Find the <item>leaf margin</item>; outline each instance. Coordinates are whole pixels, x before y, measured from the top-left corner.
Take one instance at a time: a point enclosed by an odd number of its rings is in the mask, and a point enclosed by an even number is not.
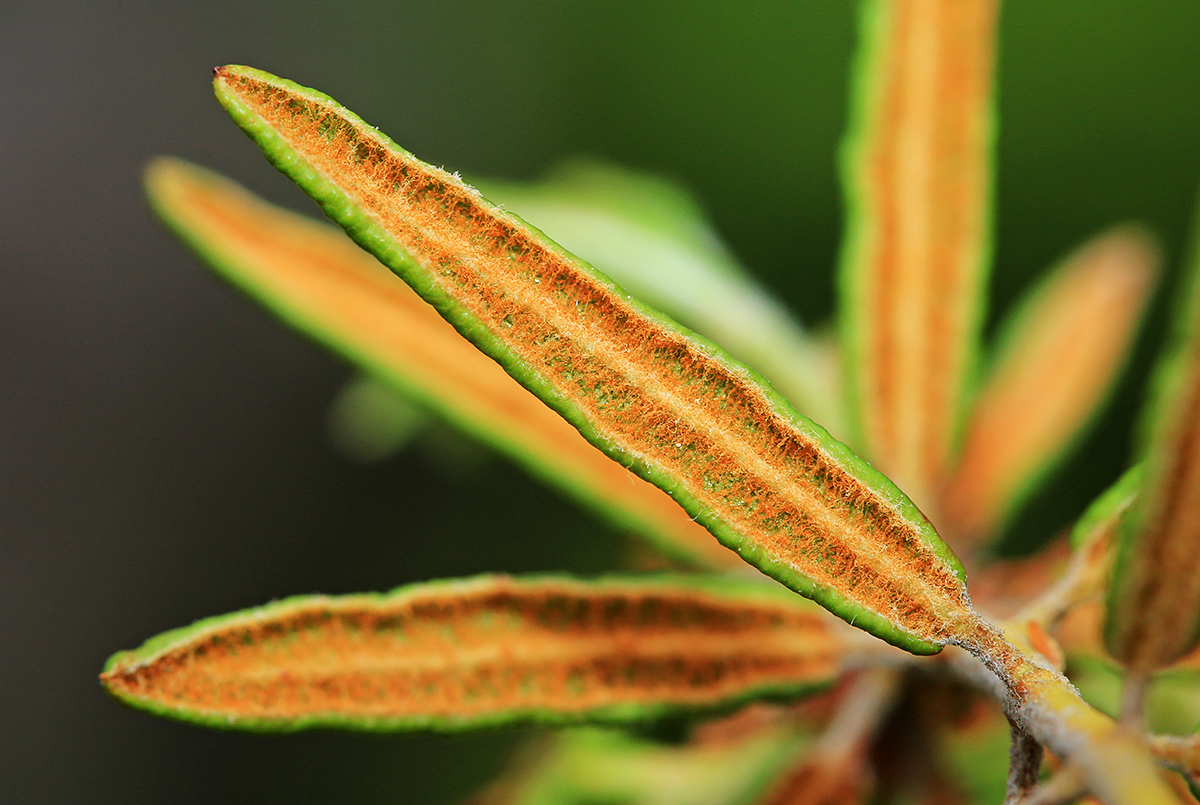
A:
[[[494,574],[411,583],[383,593],[362,593],[338,596],[298,595],[208,618],[155,635],[135,649],[120,651],[107,658],[100,677],[108,693],[126,706],[177,721],[228,730],[269,733],[294,732],[318,727],[369,732],[433,731],[456,732],[523,724],[556,725],[589,724],[630,725],[678,715],[701,716],[725,713],[754,701],[787,700],[817,692],[836,681],[844,656],[832,660],[827,679],[763,682],[719,699],[703,703],[623,702],[575,712],[528,708],[458,717],[430,715],[383,717],[320,713],[286,719],[267,717],[239,717],[218,713],[190,712],[157,700],[135,697],[107,680],[144,669],[177,649],[238,626],[270,623],[321,604],[347,608],[355,604],[385,607],[431,592],[467,594],[490,585],[534,586],[543,585],[574,586],[591,590],[607,585],[631,594],[679,591],[713,599],[727,599],[731,605],[779,607],[813,619],[833,636],[854,634],[810,602],[777,585],[736,577],[664,573],[641,575],[612,575],[584,580],[558,574],[532,574],[518,577]]]

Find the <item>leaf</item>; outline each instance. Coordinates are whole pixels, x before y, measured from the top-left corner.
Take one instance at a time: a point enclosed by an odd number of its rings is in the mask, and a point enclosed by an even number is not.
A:
[[[732,743],[664,745],[610,731],[586,728],[567,731],[543,743],[538,753],[518,757],[511,774],[491,786],[479,796],[468,800],[468,805],[559,805],[590,803],[620,803],[624,805],[753,805],[774,772],[802,747],[804,740],[792,731],[776,727]]]
[[[1092,502],[1072,528],[1068,540],[1071,552],[1069,560],[1056,579],[1035,596],[1026,596],[1029,600],[1011,622],[1024,628],[1032,622],[1037,627],[1052,628],[1072,610],[1098,599],[1104,592],[1111,569],[1117,531],[1138,496],[1142,479],[1141,466],[1135,466],[1124,473],[1119,479]],[[1031,558],[1033,562],[1051,561],[1056,551],[1052,548],[1043,551],[1041,556]],[[1081,643],[1076,639],[1075,644],[1090,644],[1095,638],[1089,636]],[[1045,656],[1053,654],[1042,651]]]
[[[717,236],[691,196],[663,179],[578,159],[561,165],[546,182],[527,186],[488,182],[480,188],[489,199],[536,225],[539,230],[638,297],[726,348],[734,356],[761,372],[799,411],[835,434],[842,430],[843,405],[838,396],[832,355],[824,344],[805,333],[798,320],[745,272]]]
[[[1193,800],[1200,801],[1200,733],[1187,736],[1167,735],[1152,735],[1149,740],[1151,749],[1162,764],[1179,773],[1186,788]],[[1181,795],[1180,801],[1192,801]]]
[[[1141,492],[1143,476],[1142,465],[1136,465],[1126,471],[1107,489],[1091,503],[1073,527],[1069,538],[1072,549],[1076,552],[1086,551],[1095,543],[1111,539]]]
[[[1116,562],[1109,594],[1105,641],[1112,655],[1128,667],[1134,677],[1143,677],[1183,656],[1200,641],[1200,247],[1190,263],[1169,346],[1160,360],[1144,416],[1141,454],[1145,472],[1141,496],[1121,530]]]
[[[294,327],[355,361],[358,365],[430,407],[466,431],[495,446],[556,487],[584,501],[618,524],[652,540],[674,557],[709,567],[728,567],[742,564],[659,490],[615,464],[587,443],[575,430],[466,341],[408,287],[333,228],[270,205],[223,177],[177,159],[158,159],[147,169],[146,189],[158,215],[224,277]]]
[[[1167,670],[1155,675],[1145,694],[1145,719],[1148,730],[1158,734],[1184,735],[1193,732],[1200,717],[1200,698],[1197,694],[1200,672],[1195,668],[1179,668]],[[1072,657],[1071,678],[1089,702],[1106,714],[1116,716],[1119,710],[1122,682],[1122,668],[1100,655],[1078,655]]]
[[[943,710],[955,707],[954,714],[957,724],[939,724],[932,741],[940,766],[953,783],[951,787],[961,791],[963,801],[974,803],[1003,803],[1008,782],[1011,727],[1008,721],[991,703],[980,700],[963,702],[947,696],[937,704]]]
[[[155,637],[138,649],[111,657],[101,678],[110,692],[130,706],[213,726],[260,730],[291,730],[317,726],[377,730],[466,728],[520,721],[561,723],[590,719],[632,723],[685,709],[721,707],[767,695],[795,695],[833,681],[846,648],[839,625],[817,607],[777,587],[759,582],[667,577],[586,582],[569,579],[488,577],[413,585],[382,595],[302,596],[208,620]]]
[[[957,546],[992,536],[1010,512],[1044,479],[1098,410],[1125,363],[1155,278],[1158,255],[1153,243],[1142,230],[1122,226],[1098,237],[1071,255],[1030,293],[1001,331],[1000,347],[970,417],[962,456],[939,509]]]
[[[454,177],[420,162],[325,95],[247,67],[218,68],[215,81],[218,99],[273,163],[311,195],[353,238],[399,274],[465,335],[605,452],[666,491],[722,541],[765,572],[868,631],[913,652],[928,653],[974,629],[979,620],[967,601],[961,566],[921,514],[894,485],[817,426],[799,415],[754,375],[714,347],[639,304],[604,277],[495,208]]]
[[[843,175],[849,215],[840,271],[840,312],[852,417],[868,455],[922,507],[931,505],[950,463],[978,341],[989,256],[989,195],[991,183],[992,89],[996,0],[875,0],[866,4],[861,23],[864,43],[857,66],[851,128],[843,153]]]

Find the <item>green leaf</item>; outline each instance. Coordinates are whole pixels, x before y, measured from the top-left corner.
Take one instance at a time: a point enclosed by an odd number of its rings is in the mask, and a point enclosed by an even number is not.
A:
[[[1140,493],[1142,475],[1140,465],[1126,471],[1119,479],[1092,502],[1074,525],[1069,536],[1069,545],[1072,552],[1069,563],[1052,585],[1025,606],[1012,620],[1019,629],[1033,627],[1040,640],[1042,636],[1037,627],[1052,628],[1066,615],[1077,607],[1093,603],[1103,594],[1110,575],[1118,530]],[[1085,627],[1084,640],[1090,643],[1099,638]],[[1042,561],[1051,561],[1055,552],[1052,548],[1046,551]],[[1059,653],[1051,647],[1050,652],[1042,651],[1047,656]],[[1030,560],[1036,565],[1041,563],[1036,559]]]
[[[224,67],[216,72],[217,97],[267,157],[323,207],[353,238],[401,276],[463,334],[611,456],[666,491],[723,542],[765,572],[860,627],[915,653],[936,653],[944,643],[974,635],[980,621],[968,603],[961,566],[923,516],[893,484],[816,425],[802,417],[749,370],[733,362],[717,348],[638,303],[603,276],[495,208],[456,178],[419,161],[327,96],[248,67]]]
[[[537,745],[536,755],[519,757],[512,774],[469,801],[469,805],[583,805],[587,803],[620,803],[624,805],[756,805],[777,771],[803,748],[804,738],[789,730],[773,727],[732,742],[691,743],[680,746],[663,745],[611,731],[588,728],[569,731]]]
[[[972,711],[955,713],[955,718],[961,722],[952,726],[946,725],[939,729],[935,737],[941,767],[955,782],[955,787],[966,794],[965,802],[978,803],[995,803],[1004,802],[1009,770],[1009,749],[1011,742],[1011,726],[1001,714],[985,706],[977,707]]]
[[[744,270],[714,232],[693,198],[663,179],[589,161],[577,160],[562,164],[546,181],[532,186],[487,182],[479,187],[486,197],[531,223],[557,243],[582,258],[637,297],[726,348],[735,357],[762,373],[800,412],[835,434],[841,432],[843,408],[837,392],[833,357],[825,345],[806,334],[797,320]]]
[[[457,729],[524,721],[563,723],[583,721],[634,722],[682,711],[718,708],[765,696],[795,696],[833,681],[846,651],[845,630],[816,606],[774,585],[759,582],[683,577],[613,578],[587,582],[565,578],[484,576],[472,579],[413,585],[380,595],[302,596],[204,621],[153,638],[137,650],[112,656],[101,678],[111,694],[135,708],[211,726],[272,731],[332,726],[366,730]]]
[[[1116,531],[1121,521],[1134,503],[1141,491],[1143,474],[1141,466],[1137,465],[1127,470],[1107,489],[1091,503],[1073,527],[1070,536],[1070,543],[1073,550],[1081,550],[1097,539],[1106,537]]]
[[[1168,670],[1156,675],[1146,691],[1146,726],[1151,732],[1175,735],[1185,735],[1193,732],[1200,717],[1200,669],[1194,667]],[[1122,682],[1122,668],[1101,656],[1081,656],[1071,657],[1071,678],[1089,702],[1102,712],[1115,716],[1119,710]]]

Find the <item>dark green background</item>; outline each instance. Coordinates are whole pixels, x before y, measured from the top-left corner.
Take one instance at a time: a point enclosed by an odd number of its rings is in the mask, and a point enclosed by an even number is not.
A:
[[[587,3],[512,2],[279,3],[9,2],[0,9],[0,679],[0,796],[11,802],[373,801],[444,802],[472,788],[520,732],[474,737],[251,736],[210,732],[126,711],[105,697],[94,678],[106,656],[167,628],[289,594],[384,589],[409,580],[490,570],[599,569],[614,559],[617,541],[605,527],[495,458],[481,471],[451,471],[417,452],[368,468],[351,465],[328,447],[323,433],[327,404],[349,369],[281,328],[214,281],[150,219],[140,195],[139,171],[150,155],[172,152],[228,172],[274,199],[303,208],[303,198],[269,167],[211,99],[208,68],[226,62],[248,63],[328,91],[424,159],[475,177],[533,178],[562,156],[582,152],[670,175],[695,190],[744,261],[813,323],[828,317],[840,215],[834,163],[855,26],[851,7],[840,2],[676,3],[648,0]],[[1176,0],[1013,0],[1002,16],[996,306],[1010,302],[1032,275],[1098,228],[1132,216],[1160,231],[1175,269],[1200,175],[1200,5]],[[1074,464],[1074,481],[1049,487],[1016,529],[1017,539],[1035,543],[1062,526],[1124,463],[1136,389],[1129,386]],[[1131,377],[1142,379],[1150,353],[1144,345]]]

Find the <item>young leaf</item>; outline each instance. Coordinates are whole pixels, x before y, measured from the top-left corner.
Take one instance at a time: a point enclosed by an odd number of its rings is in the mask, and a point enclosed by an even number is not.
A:
[[[1124,226],[1098,237],[1074,253],[1033,290],[1003,329],[997,356],[972,411],[962,455],[940,509],[947,531],[965,543],[993,535],[1005,518],[1055,463],[1098,409],[1126,359],[1151,289],[1158,259],[1154,245],[1142,231]]]
[[[582,258],[636,296],[719,344],[762,374],[804,415],[837,435],[842,429],[843,405],[837,394],[833,357],[825,344],[809,336],[787,310],[749,276],[715,234],[694,200],[680,189],[659,178],[621,170],[594,162],[575,161],[562,165],[546,182],[529,186],[488,183],[480,188],[490,200],[531,222],[555,242]]]
[[[131,706],[196,723],[254,730],[290,730],[319,726],[377,730],[466,728],[524,720],[556,723],[585,720],[637,721],[687,708],[713,708],[767,695],[795,695],[834,679],[846,648],[841,627],[818,608],[778,587],[750,581],[699,581],[686,577],[583,581],[551,578],[514,579],[493,576],[408,586],[383,595],[303,596],[209,620],[158,636],[136,650],[111,657],[101,678],[111,693]]]
[[[419,161],[327,96],[247,67],[218,68],[215,80],[218,99],[277,167],[295,181],[361,244],[399,274],[459,330],[605,452],[669,493],[721,540],[757,567],[869,632],[916,653],[934,653],[979,622],[967,599],[961,566],[924,517],[894,485],[817,426],[799,415],[755,375],[709,344],[634,301],[610,281],[483,200],[460,180]]]
[[[842,165],[849,215],[842,259],[840,312],[852,413],[867,453],[922,507],[930,505],[949,464],[978,339],[989,254],[988,234],[993,60],[996,0],[875,0],[866,4],[862,22],[864,44],[856,71],[856,101]]]
[[[1010,723],[991,703],[981,699],[962,701],[963,694],[946,691],[936,705],[938,709],[948,712],[950,723],[937,724],[932,741],[932,748],[948,778],[949,786],[962,792],[962,800],[969,803],[999,803],[1004,801],[1010,770],[1009,758],[1012,740]]]
[[[1027,604],[1013,620],[1020,623],[1034,621],[1040,626],[1051,627],[1074,608],[1097,597],[1103,592],[1111,568],[1116,536],[1122,522],[1138,497],[1142,478],[1140,465],[1127,471],[1108,489],[1092,502],[1071,530],[1069,542],[1072,553],[1067,567],[1051,586]]]
[[[1168,735],[1153,735],[1149,740],[1152,751],[1162,764],[1176,771],[1181,775],[1191,795],[1196,801],[1200,801],[1200,732],[1188,736]]]
[[[538,744],[538,752],[516,758],[511,773],[468,801],[468,805],[561,805],[589,803],[620,803],[624,805],[756,805],[771,776],[803,747],[804,739],[793,731],[775,727],[730,743],[691,743],[678,746],[658,744],[624,734],[590,728],[572,729]]]
[[[147,169],[146,188],[157,213],[219,273],[291,325],[350,358],[366,370],[439,412],[464,430],[497,447],[552,484],[586,502],[619,524],[649,539],[676,558],[718,569],[742,564],[662,492],[600,454],[569,425],[466,341],[402,282],[335,229],[268,204],[227,179],[177,159],[158,159]]]
[[[1197,686],[1200,682],[1200,675],[1196,668],[1175,667],[1154,675],[1145,692],[1143,715],[1147,731],[1156,734],[1183,735],[1195,733],[1200,717],[1200,699],[1196,695]],[[1123,668],[1101,654],[1072,656],[1072,680],[1088,700],[1102,712],[1117,716],[1121,702]],[[1200,733],[1191,737],[1192,742],[1200,742]]]
[[[1187,286],[1181,296],[1170,346],[1160,361],[1143,424],[1144,481],[1141,496],[1122,528],[1110,592],[1105,638],[1109,650],[1139,679],[1183,656],[1200,640],[1200,250],[1188,266]]]

